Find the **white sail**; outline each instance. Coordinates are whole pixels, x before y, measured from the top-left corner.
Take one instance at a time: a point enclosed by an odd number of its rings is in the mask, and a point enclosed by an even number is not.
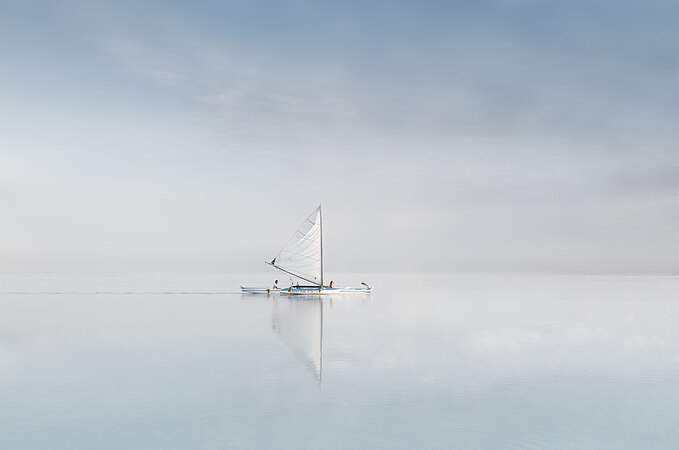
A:
[[[290,240],[272,261],[270,264],[280,269],[297,277],[320,286],[323,282],[322,251],[322,229],[321,206],[319,205],[305,220],[300,226]]]

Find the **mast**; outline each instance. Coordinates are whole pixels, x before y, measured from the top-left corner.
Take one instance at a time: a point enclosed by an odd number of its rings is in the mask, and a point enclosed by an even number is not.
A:
[[[322,213],[321,204],[319,204],[319,211],[320,233],[320,257],[321,279],[321,290],[324,284],[323,277],[323,232]]]

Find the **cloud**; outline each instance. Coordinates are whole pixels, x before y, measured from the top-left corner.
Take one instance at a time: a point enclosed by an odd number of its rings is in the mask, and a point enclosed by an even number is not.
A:
[[[111,56],[118,68],[167,89],[169,94],[206,109],[215,138],[258,149],[287,145],[290,150],[332,147],[339,140],[344,152],[362,142],[381,141],[395,149],[406,138],[420,135],[424,140],[452,144],[461,138],[515,140],[548,152],[548,143],[558,139],[575,145],[598,146],[600,151],[621,152],[632,146],[647,145],[647,151],[667,152],[677,138],[674,125],[679,113],[675,83],[678,67],[669,62],[678,49],[664,30],[664,9],[655,4],[641,10],[630,4],[597,2],[588,10],[580,4],[563,6],[549,2],[491,2],[482,9],[466,4],[438,11],[399,3],[366,8],[291,6],[272,28],[257,33],[245,32],[236,22],[249,18],[254,27],[268,16],[266,3],[218,9],[215,13],[224,19],[223,29],[215,30],[213,22],[197,12],[184,21],[177,18],[184,10],[173,8],[141,25],[127,18],[128,10],[118,11],[119,21],[103,28],[102,49]],[[629,26],[646,26],[650,32],[632,39],[627,32]],[[298,24],[299,34],[289,30]],[[202,28],[199,20],[210,24]]]

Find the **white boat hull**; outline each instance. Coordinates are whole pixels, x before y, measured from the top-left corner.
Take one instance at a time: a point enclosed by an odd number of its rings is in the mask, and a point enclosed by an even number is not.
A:
[[[323,288],[300,286],[293,286],[286,288],[279,289],[256,287],[241,286],[241,291],[245,293],[265,295],[319,295],[342,294],[368,294],[372,293],[372,288],[367,288],[363,287],[357,288],[352,287],[336,288],[323,287]]]

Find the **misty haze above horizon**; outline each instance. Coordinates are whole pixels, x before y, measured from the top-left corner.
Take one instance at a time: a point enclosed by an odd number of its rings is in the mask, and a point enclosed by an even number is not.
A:
[[[560,2],[545,0],[319,2],[293,1],[132,2],[0,0],[0,271],[259,271],[280,250],[301,222],[321,202],[324,209],[325,268],[329,271],[679,271],[679,2],[604,0]]]

